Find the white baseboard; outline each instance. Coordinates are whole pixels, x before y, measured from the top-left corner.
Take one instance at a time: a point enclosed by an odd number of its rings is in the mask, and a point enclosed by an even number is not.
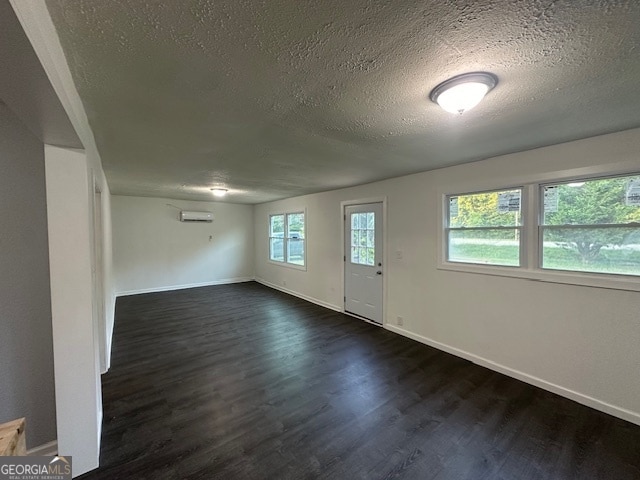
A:
[[[57,439],[53,441],[49,442],[31,449],[27,450],[27,456],[56,456],[58,452],[58,446]]]
[[[125,291],[116,293],[116,297],[120,297],[125,296],[141,294],[162,292],[201,287],[217,285],[239,283],[253,281],[254,277],[238,277],[198,283],[177,285],[157,287]]]
[[[315,304],[338,312],[342,312],[342,308],[338,306],[323,301],[300,293],[280,286],[267,281],[261,278],[256,277],[254,280],[259,283],[270,288],[281,291],[288,294],[302,299]]]
[[[385,324],[384,328],[427,345],[465,359],[479,365],[506,375],[575,401],[584,405],[630,422],[635,424],[640,425],[640,414],[575,391],[508,367],[476,355],[436,341],[390,324]]]

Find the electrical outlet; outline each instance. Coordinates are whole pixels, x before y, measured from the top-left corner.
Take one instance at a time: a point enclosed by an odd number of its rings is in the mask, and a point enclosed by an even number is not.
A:
[[[397,316],[397,325],[399,326],[403,326],[404,324],[404,320],[402,316]]]

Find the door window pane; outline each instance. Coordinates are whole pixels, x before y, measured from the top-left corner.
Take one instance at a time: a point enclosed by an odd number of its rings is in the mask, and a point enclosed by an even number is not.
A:
[[[351,213],[351,224],[352,228],[351,237],[351,263],[363,265],[373,266],[375,262],[375,212],[363,212],[361,213]]]
[[[373,266],[375,262],[375,252],[374,248],[368,248],[367,251],[367,265],[369,265]]]
[[[375,247],[375,231],[373,230],[367,230],[367,241],[366,245],[371,248]]]

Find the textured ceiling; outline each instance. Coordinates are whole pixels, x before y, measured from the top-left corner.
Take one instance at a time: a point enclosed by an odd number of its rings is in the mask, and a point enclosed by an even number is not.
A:
[[[227,201],[253,203],[343,187],[595,135],[640,126],[640,1],[512,1],[236,0],[230,1],[46,0],[89,119],[113,193],[191,199],[210,199],[209,187],[220,185],[231,189]],[[427,99],[430,90],[441,81],[458,73],[486,70],[499,76],[499,84],[477,108],[460,117],[448,114]]]

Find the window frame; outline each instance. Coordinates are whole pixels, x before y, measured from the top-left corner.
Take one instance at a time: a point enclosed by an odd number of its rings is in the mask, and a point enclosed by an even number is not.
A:
[[[268,262],[275,265],[306,271],[307,267],[307,214],[306,209],[281,211],[268,214]],[[302,240],[303,256],[303,264],[293,263],[288,260],[289,244],[290,237],[288,236],[289,232],[289,216],[294,215],[303,215],[304,234],[302,238],[297,240]],[[283,261],[272,259],[271,240],[278,237],[271,237],[271,218],[277,216],[282,216],[284,229],[282,238],[283,246]]]
[[[606,168],[601,166],[576,169],[559,172],[553,172],[531,176],[524,181],[520,178],[505,179],[499,183],[493,181],[484,183],[480,181],[475,187],[469,182],[449,191],[438,190],[439,205],[438,216],[439,231],[437,237],[438,250],[437,261],[437,269],[456,272],[517,278],[525,280],[631,291],[640,291],[640,275],[631,275],[547,269],[542,268],[542,256],[541,225],[543,210],[542,187],[555,184],[594,180],[615,177],[640,175],[636,161],[622,162]],[[513,185],[521,185],[522,190],[521,203],[521,267],[447,261],[448,249],[447,233],[449,209],[448,199],[453,196],[513,189]]]
[[[521,268],[526,261],[525,251],[526,247],[523,237],[525,228],[525,216],[524,212],[525,204],[525,187],[521,185],[517,186],[476,191],[458,194],[445,194],[444,200],[445,204],[444,245],[445,249],[444,254],[444,261],[449,264],[456,264],[486,266],[493,266],[503,268]],[[520,190],[520,224],[512,227],[500,226],[478,227],[452,227],[449,225],[450,221],[450,199],[454,197],[477,195],[481,194],[513,191],[514,190]],[[518,265],[502,265],[494,263],[480,263],[449,260],[450,247],[449,234],[452,230],[456,231],[503,230],[517,230],[519,233],[519,246]]]
[[[634,222],[623,224],[579,224],[557,225],[545,224],[544,195],[544,188],[549,187],[567,185],[575,181],[586,183],[590,181],[594,181],[636,176],[640,178],[640,171],[633,173],[598,176],[573,180],[568,180],[548,182],[541,182],[537,184],[538,194],[537,226],[538,232],[537,238],[538,260],[537,265],[539,269],[543,271],[593,274],[599,276],[625,277],[636,278],[640,281],[640,272],[636,275],[619,273],[605,272],[594,272],[564,269],[556,269],[543,266],[544,260],[544,236],[545,230],[576,229],[584,228],[585,229],[628,228],[640,228],[640,222]]]
[[[349,262],[352,265],[368,267],[374,267],[376,263],[375,259],[377,251],[377,247],[375,243],[376,231],[376,227],[375,220],[375,212],[351,212],[348,221],[353,222],[353,216],[357,214],[359,216],[364,214],[368,216],[369,214],[373,215],[374,221],[374,227],[369,229],[367,216],[367,226],[363,229],[359,227],[354,229],[351,222],[350,225],[351,238],[349,238],[349,249],[345,253],[344,260]],[[363,247],[359,245],[353,245],[353,232],[357,231],[359,235],[363,230],[366,232],[372,232],[373,236],[373,247],[368,246]],[[360,249],[363,248],[368,249],[373,248],[372,263],[360,263]],[[358,262],[353,262],[353,248],[358,249]],[[369,257],[369,253],[367,253],[367,258]]]

